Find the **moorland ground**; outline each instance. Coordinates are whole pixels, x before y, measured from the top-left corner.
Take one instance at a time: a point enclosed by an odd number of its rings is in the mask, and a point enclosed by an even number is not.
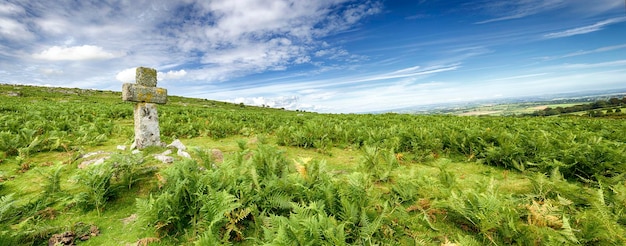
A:
[[[44,245],[52,235],[69,231],[80,234],[94,225],[99,230],[87,240],[73,239],[80,245],[152,244],[157,245],[190,244],[298,245],[389,244],[412,245],[569,245],[624,245],[626,232],[626,120],[577,116],[557,117],[463,117],[446,115],[366,114],[324,114],[264,108],[171,96],[167,105],[159,106],[162,141],[169,143],[178,138],[186,145],[191,159],[169,154],[176,160],[170,164],[155,160],[154,155],[165,151],[166,147],[151,147],[134,154],[129,149],[119,150],[118,145],[130,146],[133,137],[132,104],[122,102],[119,93],[106,91],[2,85],[0,94],[0,245]],[[100,164],[79,168],[86,154],[97,152],[110,158]]]

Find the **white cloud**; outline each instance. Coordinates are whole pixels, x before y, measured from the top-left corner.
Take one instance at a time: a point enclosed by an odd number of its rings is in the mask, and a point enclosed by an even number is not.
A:
[[[380,12],[383,6],[375,0],[360,1],[352,0],[298,1],[286,0],[220,0],[210,1],[192,0],[178,1],[156,0],[147,2],[133,1],[87,1],[78,5],[70,4],[59,4],[53,1],[36,2],[25,0],[13,0],[12,4],[0,3],[0,40],[5,41],[0,47],[0,64],[25,63],[39,63],[49,61],[92,61],[88,63],[72,63],[72,69],[65,69],[63,75],[57,77],[59,85],[105,76],[115,77],[119,80],[132,80],[133,76],[124,77],[119,72],[129,67],[144,66],[161,68],[165,72],[163,79],[179,79],[183,77],[193,83],[207,83],[223,81],[267,71],[281,71],[295,65],[318,63],[320,58],[314,56],[313,52],[324,46],[324,37],[355,28],[362,19]],[[325,48],[342,50],[342,59],[363,60],[363,56],[351,54],[338,44],[327,44]],[[21,69],[12,74],[22,73],[11,80],[21,81],[28,77],[28,71]],[[104,88],[115,85],[109,79],[97,85]],[[186,71],[177,73],[167,72],[167,68]]]
[[[573,70],[576,69],[588,69],[597,68],[618,67],[622,67],[626,65],[626,60],[616,60],[614,61],[603,62],[597,63],[585,63],[571,64],[567,64],[561,65],[556,67],[563,69]]]
[[[378,13],[382,10],[381,9],[380,3],[377,4],[373,6],[364,4],[358,5],[356,5],[356,7],[348,9],[344,12],[344,18],[348,24],[353,24],[357,22],[364,16],[373,15]]]
[[[136,67],[125,69],[116,74],[116,79],[119,81],[126,83],[130,83],[135,82],[136,76]],[[187,72],[183,69],[175,71],[160,72],[157,72],[157,78],[159,81],[162,80],[174,80],[182,78],[186,76]]]
[[[21,41],[34,38],[34,35],[28,29],[27,23],[22,23],[16,20],[14,16],[23,14],[25,10],[21,7],[11,3],[6,3],[0,3],[0,40],[4,38],[10,40],[17,41]]]
[[[573,52],[559,56],[544,57],[540,57],[539,59],[546,60],[552,60],[565,58],[579,56],[598,53],[606,52],[616,50],[622,49],[626,48],[626,44],[621,44],[619,45],[607,46],[598,48],[591,50],[581,50],[574,52]]]
[[[287,38],[276,38],[263,43],[257,42],[244,42],[239,48],[221,50],[217,50],[213,53],[207,53],[203,58],[203,63],[214,64],[225,66],[237,66],[241,69],[252,71],[256,71],[279,68],[284,65],[289,63],[293,59],[300,56],[304,56],[303,50],[299,47],[291,44],[293,43]]]
[[[262,106],[266,106],[274,108],[284,108],[290,110],[302,109],[302,105],[300,105],[298,96],[283,96],[281,97],[275,97],[271,98],[265,97],[240,97],[236,98],[231,102],[236,103],[244,103],[245,105]]]
[[[14,20],[7,18],[0,17],[0,38],[4,37],[8,39],[17,40],[31,39],[34,35],[28,30],[27,26]]]
[[[10,3],[0,3],[0,14],[7,15],[11,15],[20,14],[24,12],[24,9],[14,4]]]
[[[162,72],[158,72],[157,76],[158,80],[179,79],[185,77],[186,74],[187,76],[187,72],[184,70],[179,70],[177,71],[169,71],[164,73]]]
[[[63,73],[63,71],[58,69],[46,68],[42,68],[41,71],[44,75],[62,75]]]
[[[190,71],[190,78],[225,80],[254,73],[270,70],[283,70],[292,65],[313,62],[310,53],[322,44],[321,39],[329,34],[353,28],[357,21],[379,12],[381,7],[378,3],[367,1],[341,6],[347,0],[311,1],[291,1],[281,0],[275,1],[246,0],[242,1],[211,1],[195,5],[198,9],[194,16],[189,16],[193,21],[184,22],[182,27],[178,27],[174,30],[166,30],[173,35],[181,37],[175,40],[177,47],[186,52],[202,52],[200,63],[209,65],[202,68],[202,72],[194,73]],[[357,60],[363,57],[350,54],[343,54],[345,60]]]
[[[353,54],[342,48],[334,47],[332,48],[326,49],[322,49],[315,52],[314,55],[316,57],[322,57],[331,60],[340,61],[353,62],[357,62],[362,61],[367,59],[367,57]]]
[[[53,46],[39,53],[33,55],[33,57],[37,59],[57,61],[69,60],[70,61],[98,60],[117,58],[121,55],[118,55],[105,51],[102,47],[90,45],[83,45],[81,46],[64,47],[58,46]]]
[[[126,83],[130,83],[135,82],[136,74],[136,68],[129,68],[121,71],[116,74],[116,79],[119,81]]]
[[[66,34],[69,28],[73,28],[71,23],[68,23],[68,21],[60,18],[48,18],[44,20],[37,22],[37,25],[45,32],[49,33],[53,35],[61,35]]]
[[[622,45],[609,46],[603,47],[588,51],[580,51],[564,55],[563,57],[568,57],[584,55],[596,53],[605,52],[619,49],[623,49],[626,48],[626,44],[620,44]]]
[[[482,1],[471,1],[467,5],[471,6],[473,11],[481,12],[492,16],[492,17],[474,24],[485,24],[495,22],[518,19],[540,14],[551,12],[561,15],[566,13],[575,15],[576,19],[582,19],[593,16],[600,16],[608,11],[624,8],[624,2],[617,0],[596,0],[592,1],[584,0],[529,0],[507,1],[501,1],[486,0]]]
[[[560,38],[589,33],[598,31],[603,30],[605,26],[612,24],[621,22],[626,21],[626,17],[620,17],[618,18],[614,18],[599,22],[591,25],[570,29],[564,31],[556,32],[551,33],[544,35],[544,38],[551,39],[556,38]]]
[[[126,82],[134,82],[136,65],[159,68],[159,79],[177,84],[168,88],[173,94],[187,96],[191,95],[223,100],[238,100],[251,104],[296,109],[351,112],[390,108],[418,103],[436,102],[449,98],[469,98],[471,93],[481,93],[486,87],[471,88],[462,84],[486,83],[467,70],[487,69],[493,58],[504,57],[510,45],[518,45],[520,40],[559,30],[549,23],[520,27],[513,25],[505,31],[483,32],[480,26],[471,36],[456,36],[456,27],[436,35],[429,35],[428,30],[412,29],[401,38],[393,36],[378,44],[361,45],[363,41],[386,30],[361,28],[365,18],[382,12],[384,0],[331,0],[309,1],[287,0],[220,0],[86,1],[79,4],[59,4],[54,1],[9,0],[14,4],[0,3],[0,68],[9,72],[0,78],[5,81],[52,83],[56,85],[119,90],[120,84],[111,78]],[[489,8],[482,14],[489,14],[482,23],[501,21],[571,10],[571,5],[602,5],[582,0],[541,0],[500,1],[476,0]],[[511,72],[495,71],[496,75],[503,73],[506,80],[522,81],[552,77],[552,71]],[[570,66],[575,69],[587,67],[618,69],[624,62],[602,64],[578,64]],[[517,54],[512,54],[497,65],[508,63],[509,59],[524,62]],[[610,7],[599,7],[599,12],[614,8],[616,0],[597,0],[603,3],[612,1]],[[475,18],[475,11],[459,18]],[[489,90],[490,95],[507,94]],[[520,53],[531,52],[524,49],[514,48]],[[49,61],[90,61],[86,62],[53,62]],[[610,25],[599,22],[601,29]],[[585,17],[576,21],[587,21],[592,18]],[[590,49],[581,45],[573,49]],[[570,52],[554,50],[555,54]],[[490,58],[481,54],[494,53]],[[605,50],[623,49],[617,46]],[[385,28],[377,23],[374,28]],[[266,71],[276,71],[255,76]]]
[[[480,4],[479,8],[485,10],[499,17],[497,17],[474,23],[476,24],[484,24],[501,21],[517,19],[556,9],[561,7],[568,2],[564,0],[522,0],[518,1],[489,1]]]
[[[287,78],[283,80],[272,83],[257,83],[251,80],[235,89],[232,88],[211,92],[222,97],[227,94],[252,95],[259,95],[264,92],[279,95],[283,95],[298,94],[308,98],[314,98],[327,99],[334,96],[347,88],[351,90],[357,90],[359,86],[368,86],[368,84],[378,85],[385,84],[387,80],[392,82],[401,79],[408,79],[421,78],[440,73],[453,71],[460,67],[459,63],[446,65],[432,66],[419,69],[415,67],[400,69],[388,72],[384,71],[379,71],[374,73],[362,75],[363,74],[357,74],[349,76],[342,76],[323,79],[308,80],[307,78],[301,79]]]
[[[438,82],[423,82],[424,79],[435,74],[454,71],[458,68],[460,64],[450,64],[448,65],[431,66],[425,67],[415,66],[386,71],[380,71],[367,74],[358,74],[347,76],[332,77],[325,79],[307,80],[307,77],[299,78],[286,78],[271,82],[246,81],[246,83],[235,87],[206,89],[207,93],[203,93],[202,97],[212,98],[251,105],[269,105],[273,107],[323,112],[363,112],[408,106],[428,100],[436,100],[444,94],[446,89],[452,86],[448,83]],[[292,101],[285,102],[284,98],[292,98],[297,97],[297,104]],[[457,96],[463,95],[463,89],[459,89]]]
[[[573,12],[575,13],[577,17],[582,17],[598,15],[611,10],[616,9],[620,10],[624,8],[624,2],[619,0],[596,0],[592,1],[584,0],[569,0],[569,2],[575,3],[572,7]]]
[[[487,80],[490,81],[504,81],[513,80],[524,79],[533,77],[537,77],[546,75],[549,73],[537,73],[535,74],[530,74],[518,75],[507,77],[503,77],[495,79]]]

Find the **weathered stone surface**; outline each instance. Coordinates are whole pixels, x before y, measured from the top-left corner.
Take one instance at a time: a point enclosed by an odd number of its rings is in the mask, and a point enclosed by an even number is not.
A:
[[[22,93],[20,92],[16,92],[10,91],[6,93],[7,96],[16,97],[18,97],[22,95]]]
[[[154,155],[154,157],[155,159],[167,164],[172,163],[174,161],[173,157],[167,156],[168,155],[156,154],[158,155]]]
[[[79,169],[83,169],[92,166],[103,164],[106,160],[110,158],[111,153],[102,151],[95,151],[97,152],[92,152],[84,154],[79,158],[84,159],[78,166]]]
[[[191,158],[190,154],[185,151],[184,151],[180,149],[178,149],[177,154],[179,156],[184,158],[191,159]]]
[[[160,135],[156,105],[153,103],[164,104],[167,102],[167,90],[162,88],[156,88],[157,80],[157,72],[154,68],[138,67],[136,70],[136,84],[128,83],[123,84],[122,91],[122,99],[125,101],[139,102],[135,105],[134,112],[135,136],[133,145],[131,145],[131,149],[135,148],[142,149],[149,146],[163,146],[160,140]]]
[[[142,149],[149,146],[157,146],[161,145],[158,118],[157,108],[155,104],[149,103],[137,103],[134,108],[135,142],[137,148]]]
[[[150,87],[156,87],[157,81],[157,73],[156,69],[144,67],[137,67],[136,72],[136,83],[143,86]]]
[[[96,152],[91,152],[81,155],[80,158],[87,158],[98,155],[104,154],[108,154],[107,152],[101,151],[94,151]]]
[[[163,104],[167,103],[167,90],[163,88],[149,87],[131,83],[124,83],[122,89],[122,99],[125,101],[150,103]]]
[[[166,146],[169,148],[173,147],[180,150],[186,150],[186,146],[179,140],[177,139],[175,140],[170,144]]]
[[[111,157],[107,156],[106,157],[102,157],[97,159],[87,160],[80,163],[77,167],[80,169],[84,169],[90,166],[93,166],[102,164]]]
[[[169,149],[160,154],[156,154],[152,156],[155,158],[155,159],[167,164],[172,163],[174,160],[174,158],[169,156],[168,155],[172,153],[172,150]]]

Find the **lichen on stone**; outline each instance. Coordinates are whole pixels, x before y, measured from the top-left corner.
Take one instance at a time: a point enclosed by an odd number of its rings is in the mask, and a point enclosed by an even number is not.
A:
[[[156,69],[144,67],[137,67],[136,72],[136,83],[147,87],[156,87],[157,83],[157,73]]]

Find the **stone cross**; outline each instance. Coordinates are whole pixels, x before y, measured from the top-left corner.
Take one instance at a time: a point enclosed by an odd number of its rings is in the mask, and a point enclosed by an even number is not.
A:
[[[125,101],[137,102],[134,108],[134,126],[135,136],[133,145],[140,149],[150,146],[158,146],[162,145],[160,138],[160,134],[157,110],[156,104],[165,104],[167,101],[167,90],[162,88],[157,88],[157,72],[155,69],[143,67],[137,67],[136,72],[136,83],[124,83],[122,89],[122,99]]]

